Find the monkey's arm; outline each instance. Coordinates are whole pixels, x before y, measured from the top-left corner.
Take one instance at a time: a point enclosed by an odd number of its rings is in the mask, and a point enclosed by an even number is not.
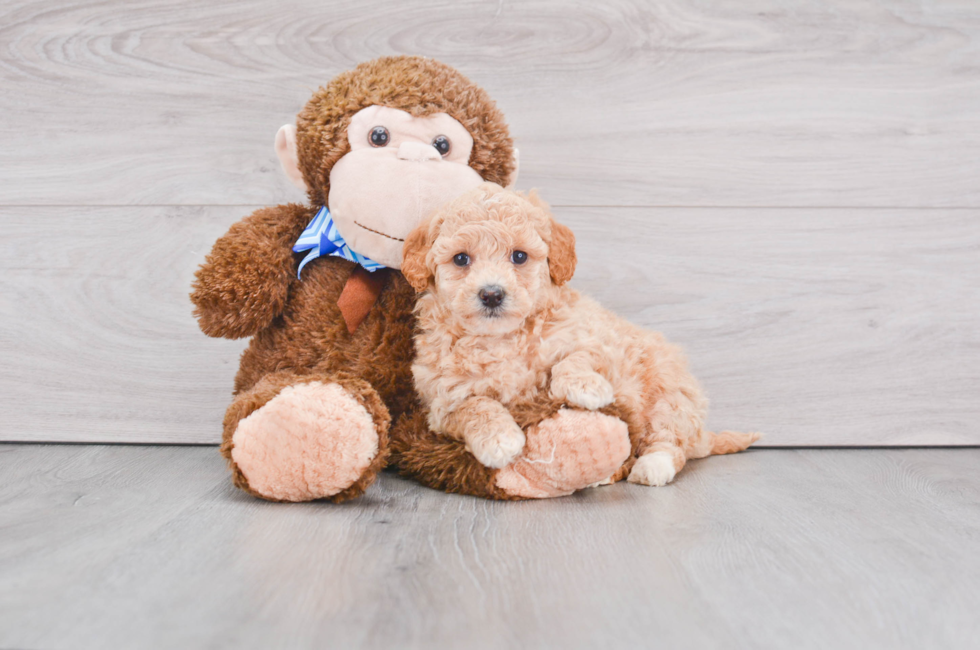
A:
[[[296,204],[287,204],[258,210],[232,226],[228,232],[218,240],[196,273],[191,295],[195,315],[203,332],[214,337],[237,338],[251,336],[267,325],[282,312],[288,295],[289,286],[297,271],[292,246],[314,214],[313,208]]]

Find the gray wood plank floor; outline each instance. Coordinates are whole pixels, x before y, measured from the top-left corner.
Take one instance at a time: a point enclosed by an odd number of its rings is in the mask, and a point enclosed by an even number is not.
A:
[[[178,447],[2,444],[0,448],[0,648],[36,649],[139,648],[584,648],[588,647],[973,649],[980,632],[980,553],[980,449],[826,450],[761,450],[692,462],[672,486],[657,489],[621,484],[546,502],[500,503],[442,494],[387,474],[362,499],[346,504],[269,504],[234,491],[214,447]]]
[[[242,342],[206,340],[194,327],[187,298],[191,272],[226,227],[256,207],[304,198],[283,177],[270,145],[277,127],[292,120],[313,89],[359,61],[386,54],[425,54],[455,65],[490,91],[507,115],[522,153],[521,189],[537,186],[578,234],[581,263],[576,283],[612,308],[684,345],[713,403],[711,426],[764,430],[767,445],[980,444],[980,143],[980,4],[958,0],[750,1],[620,0],[599,3],[463,1],[299,0],[285,4],[242,0],[82,0],[68,4],[11,0],[0,5],[0,355],[6,371],[0,375],[0,441],[215,442]]]

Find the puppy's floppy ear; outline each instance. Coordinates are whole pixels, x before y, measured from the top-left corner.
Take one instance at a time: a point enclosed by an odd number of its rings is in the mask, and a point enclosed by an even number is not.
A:
[[[560,286],[572,279],[577,262],[575,247],[575,237],[571,229],[557,222],[552,216],[550,207],[539,195],[536,190],[532,189],[527,196],[530,203],[547,213],[551,228],[551,239],[549,246],[548,262],[551,279],[555,285]]]
[[[426,258],[432,244],[431,240],[428,235],[430,229],[428,222],[424,222],[409,234],[405,241],[403,248],[403,258],[401,268],[401,272],[412,287],[418,292],[422,292],[428,287],[429,281],[432,276],[426,264]]]
[[[577,261],[575,246],[575,236],[571,229],[551,218],[552,238],[549,247],[548,261],[550,274],[554,284],[560,286],[569,281],[573,276]]]

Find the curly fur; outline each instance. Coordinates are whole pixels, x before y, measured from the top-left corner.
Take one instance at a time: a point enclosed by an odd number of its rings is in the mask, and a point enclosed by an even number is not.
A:
[[[704,428],[707,403],[679,348],[666,342],[660,333],[641,330],[563,284],[574,270],[574,236],[553,220],[545,203],[488,183],[448,204],[406,242],[406,260],[413,260],[405,274],[416,289],[427,289],[417,303],[416,361],[412,367],[419,396],[428,410],[431,429],[481,448],[486,445],[487,428],[499,428],[500,447],[486,454],[495,461],[513,445],[505,420],[514,406],[537,399],[541,394],[591,411],[612,406],[625,417],[634,440],[632,480],[653,485],[668,483],[689,459],[742,450],[758,438],[757,434],[711,433]],[[506,296],[500,306],[490,309],[479,298],[480,290],[490,286],[502,287]],[[528,260],[520,265],[512,260],[513,251],[527,252]],[[470,262],[463,267],[453,262],[458,253],[466,253]],[[474,437],[472,423],[478,424],[480,438]]]

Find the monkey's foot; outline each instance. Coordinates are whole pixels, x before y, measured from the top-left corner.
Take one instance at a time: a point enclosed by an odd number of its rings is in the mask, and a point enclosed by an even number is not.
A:
[[[562,409],[553,416],[528,429],[525,451],[511,464],[497,472],[496,486],[511,496],[526,498],[544,498],[568,495],[576,491],[604,481],[617,472],[630,455],[631,449],[627,426],[622,420],[597,412]]]
[[[247,481],[248,490],[267,499],[282,501],[305,501],[339,495],[370,473],[369,483],[374,474],[369,471],[379,452],[379,436],[374,420],[365,407],[349,392],[337,384],[315,381],[286,387],[272,399],[239,422],[233,436],[232,460]]]

